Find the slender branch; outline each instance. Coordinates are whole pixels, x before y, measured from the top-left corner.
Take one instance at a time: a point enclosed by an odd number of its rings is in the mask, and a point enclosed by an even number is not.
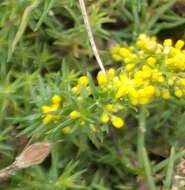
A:
[[[164,179],[164,188],[165,190],[169,190],[172,188],[170,188],[172,183],[172,179],[174,171],[175,154],[175,148],[173,145],[170,152],[169,162],[167,168],[165,181]]]
[[[150,190],[156,190],[156,187],[153,179],[152,174],[150,163],[145,147],[142,147],[143,162],[145,172],[147,180],[148,186]]]
[[[91,27],[88,17],[85,5],[84,0],[79,0],[79,2],[83,18],[84,22],[87,32],[91,46],[94,54],[102,72],[105,73],[105,69],[102,62],[98,52],[98,50],[96,46],[95,41],[93,36]]]
[[[154,180],[152,176],[151,164],[149,159],[148,156],[145,146],[145,141],[146,123],[146,110],[145,106],[141,106],[140,109],[140,111],[138,119],[139,123],[138,130],[138,139],[137,146],[138,156],[139,166],[143,168],[145,172],[146,178],[148,185],[148,186],[150,190],[154,190],[156,189]]]
[[[143,160],[142,151],[143,153],[142,149],[144,148],[145,144],[145,130],[146,132],[145,126],[146,128],[145,124],[146,126],[145,121],[145,109],[143,105],[140,109],[139,117],[138,120],[139,124],[138,129],[138,135],[137,139],[138,141],[137,143],[138,157],[140,167],[143,166]]]

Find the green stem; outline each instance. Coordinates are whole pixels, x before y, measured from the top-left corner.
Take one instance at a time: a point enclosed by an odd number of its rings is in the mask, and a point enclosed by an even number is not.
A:
[[[145,144],[145,140],[146,122],[146,109],[143,105],[141,108],[140,106],[140,111],[138,119],[139,124],[138,129],[138,134],[137,139],[138,141],[137,146],[138,156],[139,166],[144,169],[144,170],[146,177],[148,185],[150,190],[154,190],[156,189],[154,181],[152,175],[151,165],[146,151]]]
[[[165,190],[170,190],[171,185],[172,181],[172,178],[174,170],[175,154],[175,148],[176,147],[172,146],[169,159],[166,173],[166,177],[164,183]]]
[[[156,190],[155,184],[152,176],[151,168],[149,159],[145,148],[143,146],[142,150],[143,158],[144,163],[143,161],[145,173],[147,180],[148,186],[150,190]]]
[[[145,119],[146,121],[146,113],[145,108],[143,105],[140,109],[140,111],[138,120],[139,124],[138,129],[138,135],[137,139],[138,141],[137,143],[138,157],[140,167],[144,166],[143,165],[143,161],[142,150],[144,148],[145,144],[145,138],[146,124]]]

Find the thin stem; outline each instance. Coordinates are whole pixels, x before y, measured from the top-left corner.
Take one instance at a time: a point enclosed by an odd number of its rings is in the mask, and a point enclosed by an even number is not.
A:
[[[145,148],[143,146],[142,151],[143,159],[144,163],[143,161],[146,176],[148,185],[150,190],[156,190],[155,184],[152,176],[151,168],[149,159]]]
[[[11,173],[17,170],[18,168],[15,163],[14,161],[14,163],[5,168],[0,170],[0,183],[2,183],[2,182],[7,180],[8,179],[9,179]]]
[[[140,109],[139,117],[138,120],[139,124],[138,129],[138,134],[137,141],[138,139],[137,145],[138,155],[139,165],[141,166],[143,165],[143,161],[142,150],[144,148],[145,140],[145,133],[146,129],[144,128],[146,128],[145,124],[146,126],[145,119],[146,115],[144,106],[143,105]]]
[[[88,35],[91,46],[94,54],[102,72],[105,73],[105,69],[102,62],[97,49],[94,38],[92,32],[92,31],[88,17],[85,5],[84,0],[79,0],[79,2],[83,18],[85,25]]]
[[[145,145],[145,141],[146,123],[146,110],[145,106],[141,106],[140,109],[139,117],[138,119],[139,123],[138,130],[138,141],[137,145],[138,155],[139,166],[144,169],[146,176],[147,182],[150,190],[155,190],[155,184],[152,175],[151,165],[146,151]]]
[[[172,181],[172,178],[174,170],[175,155],[175,150],[174,146],[172,146],[170,154],[169,161],[166,173],[166,177],[164,183],[165,190],[170,190],[171,185]]]
[[[169,162],[169,158],[168,158],[164,160],[159,163],[160,164],[155,165],[154,169],[153,167],[153,172],[156,173],[165,167]],[[179,153],[175,155],[175,161],[181,158],[185,155],[185,150],[184,150]]]

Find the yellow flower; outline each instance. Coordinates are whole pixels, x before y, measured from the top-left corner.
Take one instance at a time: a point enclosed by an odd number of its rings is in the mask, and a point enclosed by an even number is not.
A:
[[[167,99],[171,98],[170,97],[170,94],[168,90],[166,89],[162,89],[162,98]]]
[[[134,84],[136,87],[140,87],[143,83],[143,79],[141,78],[134,78],[133,80]]]
[[[42,106],[41,109],[43,113],[45,113],[49,112],[51,108],[49,107],[51,106]]]
[[[150,85],[146,86],[144,89],[144,93],[149,96],[150,96],[154,95],[155,91],[155,90],[154,86]]]
[[[78,85],[76,86],[71,89],[72,93],[77,94],[80,92],[80,85]]]
[[[126,71],[130,71],[134,69],[133,68],[135,67],[135,64],[127,64],[125,68]]]
[[[163,76],[159,76],[158,81],[159,83],[163,83],[165,80],[165,78]]]
[[[119,117],[115,116],[114,115],[111,119],[112,125],[116,128],[120,128],[124,126],[124,124],[125,124],[123,119]]]
[[[172,46],[172,40],[170,39],[166,39],[165,41],[164,39],[163,45],[166,47]]]
[[[122,57],[126,58],[129,57],[130,53],[130,51],[128,49],[124,48],[120,48],[119,53]]]
[[[110,48],[110,53],[113,54],[118,54],[121,47],[121,46],[117,44],[118,45],[113,46],[115,47]]]
[[[156,63],[156,59],[152,57],[149,57],[146,62],[148,63],[146,64],[153,65]]]
[[[104,107],[106,107],[106,110],[111,111],[115,110],[114,109],[112,104],[108,104]]]
[[[181,78],[183,79],[180,79],[180,84],[183,86],[185,86],[185,78]]]
[[[116,62],[117,60],[117,62],[122,60],[122,57],[120,55],[114,54],[113,53],[112,57]]]
[[[58,106],[60,105],[56,103],[56,104],[51,105],[50,108],[51,108],[50,111],[54,111],[58,110],[60,106]]]
[[[65,134],[70,133],[71,129],[71,128],[67,126],[68,127],[65,127],[62,129],[63,133],[67,133]]]
[[[175,92],[175,96],[180,98],[181,97],[183,96],[183,91],[180,89],[176,89]]]
[[[109,122],[109,118],[108,114],[104,113],[103,113],[100,118],[100,122],[101,121],[104,123],[108,123]]]
[[[134,78],[137,79],[141,79],[143,74],[143,72],[139,70],[140,71],[135,72],[134,74]]]
[[[180,40],[178,40],[175,45],[175,48],[180,49],[184,46],[184,41]]]
[[[53,105],[54,104],[57,104],[61,102],[62,98],[58,95],[54,95],[51,100],[52,100]]]
[[[75,119],[80,117],[80,113],[79,112],[74,110],[75,111],[72,111],[69,115],[70,118]]]
[[[128,91],[128,93],[131,97],[136,98],[138,97],[138,93],[136,89],[134,88],[129,88]]]
[[[150,103],[151,99],[148,97],[139,97],[138,100],[138,104],[142,104],[141,105]]]
[[[102,73],[103,72],[99,72],[97,76],[97,80],[99,85],[103,85],[107,84],[108,81],[107,78],[106,74]]]
[[[43,122],[42,120],[43,124],[47,124],[52,120],[53,116],[54,115],[48,114],[45,116],[44,115]]]
[[[111,79],[115,76],[115,69],[111,68],[110,70],[109,68],[107,75],[108,73],[108,78]]]
[[[142,77],[143,79],[147,79],[151,77],[151,71],[149,70],[143,70],[142,73]]]
[[[50,106],[42,106],[41,108],[43,113],[51,112],[54,111],[58,110],[59,106],[59,104],[54,104]]]
[[[84,76],[81,76],[78,80],[78,84],[81,85],[87,86],[89,82],[88,77]]]
[[[127,93],[127,89],[125,87],[121,86],[118,90],[115,96],[116,99],[117,97],[117,99],[121,97]]]

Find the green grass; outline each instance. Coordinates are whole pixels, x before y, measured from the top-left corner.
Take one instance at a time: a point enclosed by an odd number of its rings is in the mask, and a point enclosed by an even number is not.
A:
[[[43,141],[49,141],[53,142],[62,141],[53,145],[52,153],[43,164],[12,173],[10,181],[0,184],[0,189],[5,190],[69,190],[73,189],[88,190],[131,190],[142,189],[142,183],[148,183],[151,190],[164,185],[165,190],[170,189],[174,168],[184,154],[184,110],[185,100],[167,103],[162,101],[159,108],[155,103],[148,107],[146,125],[148,130],[145,139],[146,148],[142,143],[140,151],[141,159],[139,165],[136,150],[137,144],[136,140],[138,131],[137,127],[138,110],[131,109],[128,113],[123,112],[117,113],[126,117],[127,126],[119,131],[114,128],[107,129],[102,127],[100,133],[94,133],[88,128],[84,128],[75,131],[74,135],[64,134],[61,129],[71,124],[77,129],[77,124],[70,119],[63,119],[61,123],[47,127],[42,124],[42,115],[40,111],[41,106],[50,104],[50,98],[55,94],[64,94],[64,100],[69,103],[63,108],[62,113],[67,114],[71,109],[80,108],[85,119],[93,124],[91,128],[95,125],[99,125],[97,114],[91,114],[100,111],[104,103],[109,103],[109,98],[97,90],[95,77],[99,68],[93,56],[80,10],[78,1],[74,0],[1,0],[0,5],[0,138],[0,167],[3,168],[12,163],[15,157],[22,151],[31,138],[31,143]],[[86,3],[93,32],[101,57],[106,68],[113,67],[119,67],[112,60],[108,50],[114,43],[131,44],[140,33],[159,36],[159,40],[171,36],[175,39],[185,37],[185,18],[174,11],[173,6],[177,0],[87,0]],[[87,97],[88,92],[83,89],[83,97],[86,101],[82,103],[70,94],[70,87],[75,84],[79,76],[88,74],[93,98],[97,98],[101,102],[96,111],[97,102],[90,101]]]

